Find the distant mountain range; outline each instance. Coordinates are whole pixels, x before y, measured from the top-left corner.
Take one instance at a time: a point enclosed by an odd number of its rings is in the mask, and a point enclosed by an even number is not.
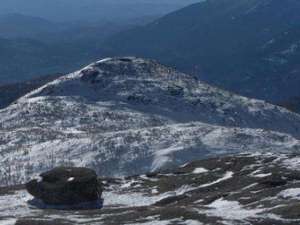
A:
[[[61,76],[63,75],[61,74],[55,74],[53,75],[43,76],[41,77],[26,81],[22,82],[0,85],[0,109],[4,108],[8,106],[19,98],[28,93],[32,91]]]
[[[300,97],[296,97],[292,98],[283,102],[279,102],[278,105],[280,105],[290,110],[295,112],[300,113]]]
[[[8,14],[0,15],[0,36],[3,38],[22,38],[20,37],[27,38],[35,38],[39,36],[44,33],[51,33],[56,32],[62,29],[63,29],[63,24],[60,25],[56,23],[51,22],[42,18],[37,17],[27,16],[20,14],[12,13],[14,14]]]
[[[0,17],[0,85],[3,84],[19,82],[44,75],[63,72],[67,73],[98,58],[94,53],[97,46],[106,38],[113,34],[129,28],[138,24],[143,24],[152,18],[145,18],[139,21],[135,24],[127,21],[116,23],[101,22],[97,23],[63,23],[53,22],[37,17],[28,16],[20,14],[5,14]]]
[[[283,101],[295,96],[300,96],[300,68],[299,64],[300,52],[300,1],[296,0],[208,0],[201,3],[194,4],[183,9],[170,14],[145,26],[118,34],[111,38],[103,46],[107,49],[107,54],[132,55],[154,58],[187,72],[195,73],[203,80],[218,86],[247,96],[259,98],[274,102]]]
[[[31,16],[23,14],[13,13],[6,14],[0,15],[0,37],[10,39],[26,38],[35,39],[42,41],[50,42],[55,40],[60,41],[67,41],[73,40],[77,38],[84,37],[92,37],[96,39],[97,36],[98,42],[102,40],[112,34],[125,29],[128,29],[133,26],[143,25],[148,23],[158,17],[146,15],[141,17],[138,21],[133,21],[129,20],[112,22],[105,21],[83,22],[78,21],[74,22],[54,22],[50,20],[45,19],[41,17]],[[91,40],[85,39],[86,43]],[[96,40],[92,41],[96,42]]]
[[[201,0],[121,0],[77,0],[32,0],[28,1],[20,0],[2,0],[1,3],[0,14],[15,13],[25,14],[25,15],[42,17],[49,20],[59,22],[81,21],[84,22],[97,22],[105,20],[106,22],[131,21],[148,16],[161,16],[165,14]]]
[[[52,81],[23,96],[9,106],[0,111],[0,164],[0,183],[6,185],[24,182],[34,175],[58,165],[74,165],[94,168],[99,175],[106,176],[132,175],[172,167],[197,159],[218,155],[241,152],[291,152],[300,150],[300,116],[282,108],[260,101],[243,97],[209,86],[193,76],[182,73],[153,61],[131,57],[124,58],[109,58],[98,61],[80,70]]]
[[[67,72],[86,63],[86,61],[94,59],[90,54],[88,57],[83,49],[89,49],[90,43],[74,42],[65,43],[63,42],[47,43],[33,39],[8,39],[0,38],[0,84],[4,84],[28,80],[34,77],[38,77],[43,75],[56,73],[62,71]]]
[[[113,56],[134,55],[149,58],[153,58],[180,70],[197,76],[205,82],[242,95],[266,100],[275,104],[289,101],[300,96],[300,69],[299,64],[300,50],[300,18],[299,14],[300,4],[299,0],[288,0],[284,1],[276,0],[208,0],[203,2],[194,4],[149,23],[155,18],[144,14],[144,18],[132,20],[125,20],[120,23],[103,22],[63,23],[51,22],[41,18],[16,14],[10,14],[0,17],[0,31],[3,30],[2,37],[0,32],[0,84],[22,81],[47,74],[62,73],[67,73],[90,62],[106,56]],[[145,1],[146,6],[153,5]]]

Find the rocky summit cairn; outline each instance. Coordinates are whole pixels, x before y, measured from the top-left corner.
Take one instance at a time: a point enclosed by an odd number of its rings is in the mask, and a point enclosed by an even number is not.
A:
[[[35,198],[31,203],[43,208],[45,207],[50,208],[62,208],[60,209],[69,208],[97,208],[101,207],[101,203],[102,187],[101,183],[98,179],[96,174],[93,170],[85,168],[63,167],[59,167],[50,171],[40,174],[41,180],[33,180],[26,184],[26,188],[29,193],[35,197]]]

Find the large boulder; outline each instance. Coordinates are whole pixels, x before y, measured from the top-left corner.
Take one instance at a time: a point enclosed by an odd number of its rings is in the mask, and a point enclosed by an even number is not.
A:
[[[59,167],[47,172],[40,175],[41,179],[39,180],[35,179],[26,184],[27,191],[37,199],[41,201],[45,204],[50,205],[62,206],[84,204],[91,202],[96,202],[101,199],[102,191],[102,187],[101,183],[98,179],[96,174],[93,170],[85,168]]]

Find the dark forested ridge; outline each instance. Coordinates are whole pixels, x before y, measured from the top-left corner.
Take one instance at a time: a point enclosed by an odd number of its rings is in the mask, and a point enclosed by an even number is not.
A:
[[[90,43],[74,42],[67,43],[57,42],[48,44],[38,40],[32,39],[0,39],[0,84],[4,84],[26,80],[48,74],[60,72],[68,72],[75,68],[84,64],[92,58],[92,55],[87,56],[85,55]]]
[[[160,17],[165,14],[183,7],[191,3],[195,2],[195,0],[180,1],[178,0],[162,0],[158,1],[142,0],[126,0],[122,1],[110,0],[54,0],[50,1],[44,0],[32,0],[28,1],[18,0],[2,0],[0,10],[0,84],[5,84],[27,80],[47,74],[58,73],[65,73],[72,71],[81,66],[104,56],[95,50],[101,46],[103,40],[116,33],[139,25],[143,25]]]
[[[282,106],[290,110],[295,112],[300,113],[300,97],[295,97],[293,98],[292,98],[288,100],[281,102],[278,103],[278,105]]]
[[[63,74],[52,74],[54,75],[50,75],[37,78],[27,81],[2,85],[0,85],[0,109],[7,107],[9,105],[15,101],[19,98],[32,91],[40,87],[45,84],[54,80],[61,76]]]
[[[300,96],[300,67],[299,63],[300,51],[300,2],[296,0],[210,0],[194,4],[169,14],[152,22],[153,17],[146,15],[142,18],[124,21],[118,23],[103,21],[102,22],[69,24],[53,22],[37,17],[12,14],[0,17],[0,21],[2,32],[0,43],[0,84],[26,80],[46,74],[61,73],[66,73],[87,63],[107,56],[132,55],[157,59],[162,62],[185,72],[196,74],[203,80],[209,83],[245,96],[263,99],[275,103],[288,101],[295,96]]]
[[[34,16],[42,17],[50,20],[63,22],[68,21],[83,21],[85,22],[105,20],[112,22],[123,20],[131,20],[143,17],[146,15],[163,15],[169,12],[173,11],[190,4],[202,0],[126,0],[71,0],[32,0],[28,1],[20,0],[2,0],[1,3],[0,14],[13,13],[19,13]]]
[[[96,47],[104,40],[111,35],[136,25],[130,22],[111,23],[107,22],[87,23],[61,23],[53,22],[37,17],[33,17],[20,14],[7,14],[0,16],[0,84],[4,84],[18,82],[49,74],[58,73],[66,73],[99,58],[100,54],[94,55]],[[142,21],[136,23],[145,23],[152,19],[147,17]]]

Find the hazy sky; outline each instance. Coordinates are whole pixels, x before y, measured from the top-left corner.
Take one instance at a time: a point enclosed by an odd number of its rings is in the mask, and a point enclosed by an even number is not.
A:
[[[53,20],[60,21],[85,20],[110,19],[113,20],[118,19],[139,17],[147,15],[157,15],[166,13],[180,8],[192,3],[199,1],[200,0],[25,0],[1,0],[0,14],[15,13],[20,13],[29,15],[42,17]]]

